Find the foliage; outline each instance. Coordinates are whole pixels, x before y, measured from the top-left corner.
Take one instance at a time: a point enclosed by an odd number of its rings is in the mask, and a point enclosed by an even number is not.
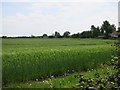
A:
[[[109,38],[109,34],[110,34],[114,31],[116,31],[116,28],[114,24],[111,25],[107,20],[105,21],[104,21],[101,27],[96,27],[93,25],[91,25],[91,30],[89,31],[84,31],[80,34],[83,35],[80,37],[87,38],[92,38],[90,37],[95,38],[101,35],[104,36],[105,34],[105,38]]]
[[[79,33],[71,35],[72,38],[80,38],[82,36],[80,35],[82,34]]]
[[[83,38],[87,38],[92,37],[92,35],[91,31],[83,31],[81,34],[82,39]]]
[[[114,45],[116,49],[115,48],[116,55],[112,56],[112,58],[111,63],[114,69],[115,69],[115,73],[112,73],[109,71],[103,74],[107,74],[109,76],[107,77],[101,77],[103,76],[99,74],[99,73],[98,71],[95,75],[95,78],[94,79],[88,78],[84,78],[83,75],[77,76],[74,77],[77,78],[75,77],[79,78],[79,84],[77,86],[81,88],[92,89],[98,89],[96,88],[105,89],[109,89],[107,88],[112,89],[120,89],[120,43],[114,43]]]
[[[100,31],[99,27],[96,28],[93,24],[91,27],[91,31],[92,37],[98,37],[99,34],[100,36]]]
[[[55,32],[55,36],[56,38],[60,38],[60,33],[59,32]]]
[[[42,38],[43,36],[43,38],[48,36],[46,35],[48,34],[43,34]]]
[[[116,32],[120,32],[120,27],[118,27],[118,31]]]
[[[114,24],[113,25],[109,25],[111,24],[106,20],[107,21],[104,21],[101,27],[102,33],[104,32],[107,39],[109,36],[109,34],[113,32],[114,31],[116,31],[116,28]]]
[[[7,38],[7,36],[2,36],[2,38]]]
[[[67,38],[71,37],[69,36],[70,32],[69,31],[65,31],[67,32],[64,32],[63,37]]]

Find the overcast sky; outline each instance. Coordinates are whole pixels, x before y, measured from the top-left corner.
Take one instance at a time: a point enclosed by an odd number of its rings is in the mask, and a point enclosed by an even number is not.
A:
[[[100,26],[102,25],[103,21],[107,20],[112,24],[116,24],[114,25],[118,26],[118,1],[116,0],[97,0],[97,2],[93,0],[92,0],[88,2],[88,0],[64,0],[65,1],[59,0],[52,0],[48,2],[48,0],[33,0],[2,0],[2,16],[0,20],[2,19],[2,35],[13,36],[19,36],[24,35],[22,36],[29,35],[42,35],[45,33],[49,35],[51,35],[56,31],[60,32],[60,34],[62,34],[66,31],[70,31],[72,33],[70,34],[81,32],[86,30],[90,30],[90,27],[91,25]]]

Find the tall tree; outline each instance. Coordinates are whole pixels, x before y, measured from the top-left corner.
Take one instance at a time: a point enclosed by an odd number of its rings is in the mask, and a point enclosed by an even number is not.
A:
[[[120,27],[118,27],[118,31],[116,32],[120,32]]]
[[[104,28],[102,26],[100,30],[101,35],[104,35]]]
[[[67,32],[64,32],[63,37],[67,38],[71,37],[69,36],[70,32],[69,31],[65,31]]]
[[[98,35],[100,35],[100,30],[99,26],[95,29],[97,29]]]
[[[114,31],[116,31],[116,27],[113,23],[111,26],[112,31],[111,29],[112,32],[111,33]]]
[[[110,24],[107,20],[105,21],[104,21],[101,27],[102,31],[104,31],[106,37],[108,37],[110,33],[113,33],[111,32],[116,31],[116,29],[115,25],[110,25]]]
[[[55,37],[58,38],[60,37],[60,33],[59,32],[55,32]]]
[[[92,37],[97,37],[98,36],[100,32],[99,27],[96,28],[93,24],[91,27]]]
[[[46,38],[47,36],[47,34],[43,34],[42,38]]]

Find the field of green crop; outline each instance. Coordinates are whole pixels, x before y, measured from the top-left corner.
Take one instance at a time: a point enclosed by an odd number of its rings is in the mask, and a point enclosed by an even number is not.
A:
[[[85,70],[89,68],[95,68],[100,64],[110,60],[113,52],[113,47],[111,47],[111,44],[116,41],[114,40],[92,39],[38,39],[40,38],[36,39],[32,38],[34,39],[3,39],[2,42],[2,79],[3,85],[16,82],[21,82],[25,81],[38,79],[53,75],[58,75],[63,74],[68,72]]]

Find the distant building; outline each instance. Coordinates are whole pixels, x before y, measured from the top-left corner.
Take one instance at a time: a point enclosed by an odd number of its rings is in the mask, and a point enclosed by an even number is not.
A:
[[[104,38],[106,36],[102,35],[100,36],[97,37],[99,38]]]
[[[118,32],[114,31],[114,32],[111,33],[113,34],[110,34],[111,38],[118,38]]]

